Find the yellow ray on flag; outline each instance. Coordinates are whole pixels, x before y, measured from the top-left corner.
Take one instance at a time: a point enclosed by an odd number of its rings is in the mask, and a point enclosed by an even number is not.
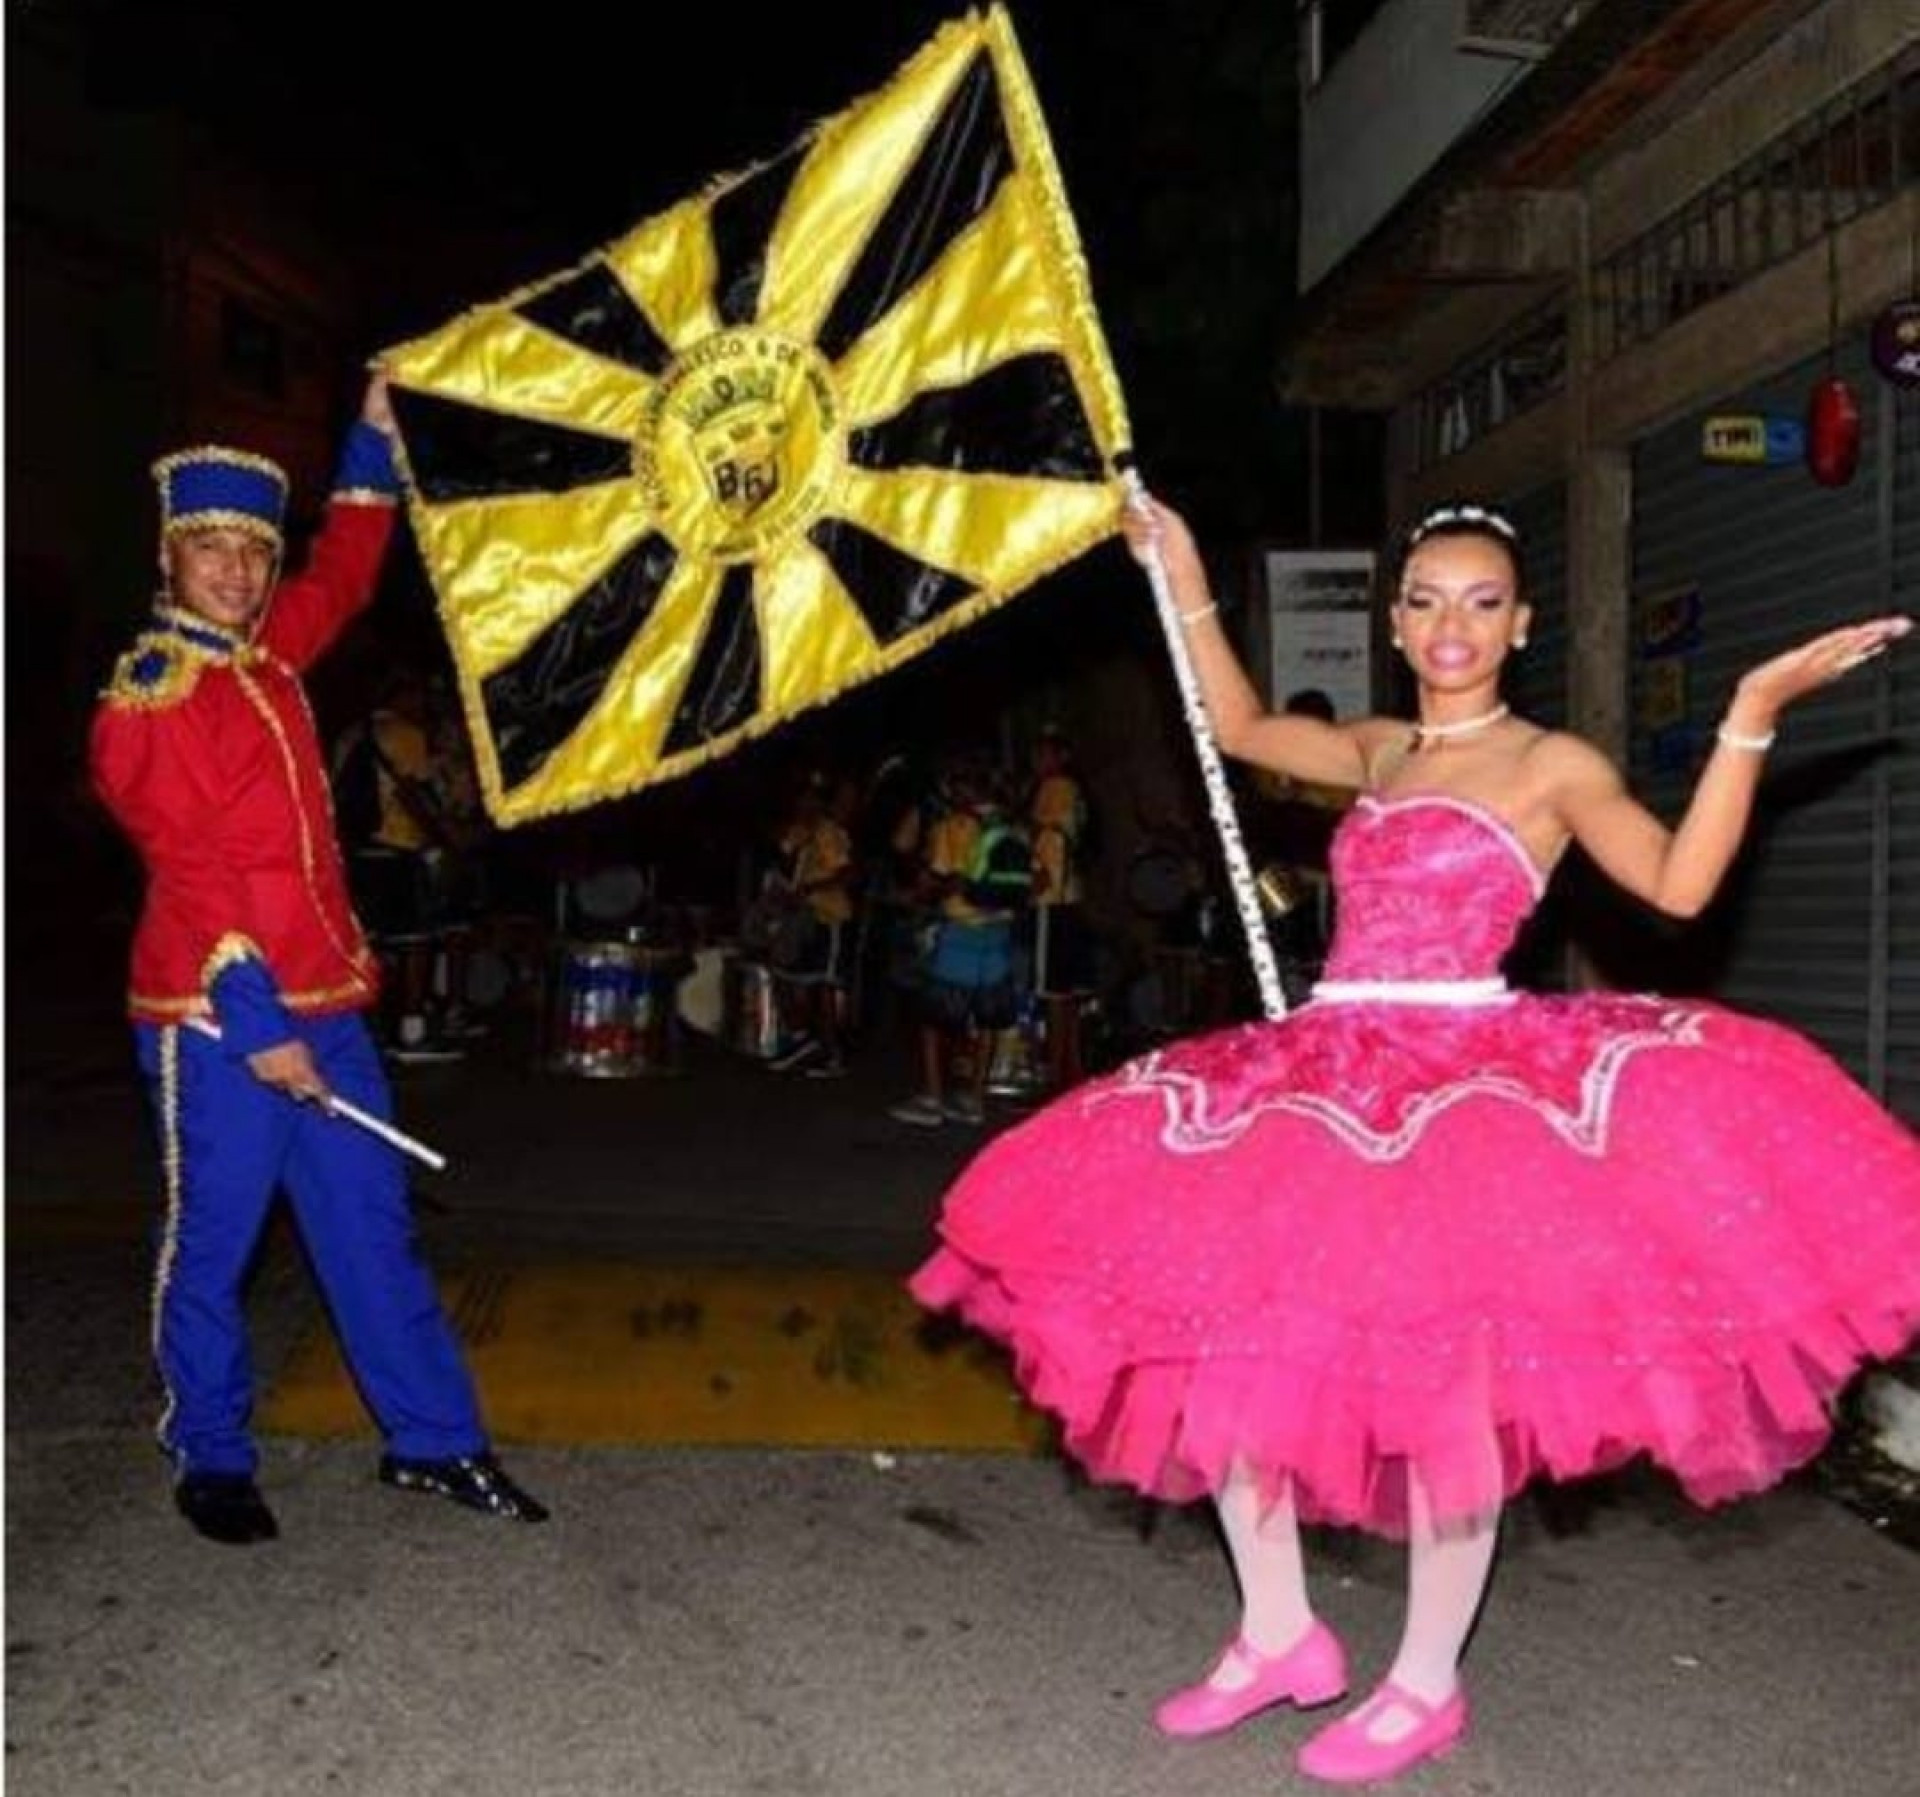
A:
[[[728,588],[723,568],[693,560],[679,562],[661,584],[659,599],[635,639],[596,687],[590,707],[572,728],[564,764],[550,758],[530,776],[523,789],[524,801],[535,815],[567,808],[570,790],[555,786],[562,778],[574,785],[618,786],[624,768],[636,757],[656,762],[691,673],[696,646],[708,637],[728,634],[721,607],[738,605],[737,591]],[[510,733],[500,737],[499,752],[511,758],[520,748]]]
[[[970,33],[950,32],[937,36],[887,90],[887,103],[856,106],[817,129],[808,140],[767,241],[767,292],[760,309],[761,322],[771,329],[807,341],[816,340],[831,306],[867,243],[889,241],[884,215],[927,149],[939,150],[941,115],[949,97],[957,93],[976,49]],[[945,171],[929,169],[935,180],[948,178]]]
[[[692,344],[722,328],[716,302],[714,247],[707,226],[707,210],[700,201],[688,201],[642,224],[605,251],[605,263],[667,342]]]
[[[438,593],[442,615],[462,643],[465,663],[481,678],[522,656],[530,642],[554,625],[632,544],[629,533],[647,530],[620,483],[599,483],[560,494],[524,495],[456,501],[421,511],[416,523],[422,557],[447,569]],[[502,591],[515,595],[511,607],[496,603]]]
[[[999,198],[960,236],[935,268],[840,360],[835,371],[853,429],[885,420],[921,391],[962,387],[1001,362],[1047,351],[1058,338],[1058,315],[1048,268],[1027,236],[1027,210],[1017,183],[1005,183]]]
[[[458,672],[489,811],[504,825],[592,804],[686,772],[916,655],[1029,587],[1115,530],[1122,500],[1113,459],[1127,448],[1127,421],[1045,124],[1007,14],[997,5],[950,21],[889,82],[766,162],[680,201],[581,262],[386,352],[411,516]]]
[[[627,439],[639,429],[653,383],[643,372],[602,359],[582,357],[572,344],[518,314],[496,310],[475,312],[421,346],[410,375],[424,389],[448,398],[525,413],[530,419],[556,422]]]

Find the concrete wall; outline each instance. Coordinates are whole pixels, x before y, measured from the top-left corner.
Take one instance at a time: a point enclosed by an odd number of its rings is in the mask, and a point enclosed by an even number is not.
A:
[[[1455,0],[1395,0],[1384,8],[1320,86],[1302,98],[1299,288],[1306,292],[1354,248],[1500,94],[1530,70],[1525,62],[1459,50],[1460,10]],[[1383,116],[1382,95],[1391,95],[1390,115]]]
[[[1619,447],[1707,399],[1746,386],[1821,349],[1829,336],[1827,252],[1817,244],[1586,374],[1584,414],[1564,393],[1488,432],[1460,453],[1416,473],[1418,404],[1411,401],[1396,412],[1392,437],[1398,460],[1391,486],[1394,515],[1411,514],[1445,497],[1463,493],[1498,494],[1536,486],[1545,474],[1568,471],[1584,447]],[[1912,291],[1912,245],[1920,239],[1920,189],[1912,190],[1835,232],[1842,332],[1857,332],[1889,302]]]
[[[1831,0],[1789,27],[1707,93],[1662,121],[1657,134],[1596,168],[1588,184],[1590,243],[1600,259],[1770,143],[1785,125],[1857,82],[1920,33],[1920,0]]]
[[[1714,394],[1737,388],[1820,350],[1830,335],[1828,254],[1820,241],[1622,354],[1594,365],[1579,350],[1585,339],[1576,316],[1570,346],[1569,393],[1488,432],[1464,451],[1427,470],[1417,470],[1418,394],[1497,334],[1519,305],[1512,291],[1491,290],[1433,298],[1399,336],[1412,388],[1395,416],[1396,465],[1390,480],[1395,512],[1415,509],[1440,493],[1514,491],[1541,480],[1543,457],[1567,472],[1592,447],[1618,447]],[[1920,0],[1831,0],[1795,17],[1707,88],[1675,95],[1641,122],[1628,146],[1593,166],[1584,184],[1586,262],[1600,261],[1773,141],[1812,108],[1851,87],[1920,36]],[[1834,230],[1841,330],[1853,331],[1912,286],[1912,245],[1920,228],[1920,192],[1910,192]]]

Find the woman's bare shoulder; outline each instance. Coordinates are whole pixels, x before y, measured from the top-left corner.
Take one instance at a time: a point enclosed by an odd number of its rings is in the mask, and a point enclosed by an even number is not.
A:
[[[1524,749],[1524,760],[1529,777],[1542,788],[1552,791],[1604,791],[1620,789],[1624,781],[1617,766],[1595,743],[1573,731],[1541,726],[1537,737]]]

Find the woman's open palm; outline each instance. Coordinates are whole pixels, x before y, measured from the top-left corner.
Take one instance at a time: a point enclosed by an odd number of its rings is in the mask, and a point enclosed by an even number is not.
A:
[[[1742,696],[1765,707],[1771,713],[1833,682],[1882,652],[1913,629],[1913,619],[1903,615],[1892,615],[1849,625],[1827,632],[1778,655],[1750,670],[1739,683]]]

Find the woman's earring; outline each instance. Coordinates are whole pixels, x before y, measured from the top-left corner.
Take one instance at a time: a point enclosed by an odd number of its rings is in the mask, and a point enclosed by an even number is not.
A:
[[[1512,648],[1515,650],[1524,650],[1527,646],[1528,639],[1525,635],[1521,635],[1514,638],[1512,642]]]
[[[1396,650],[1401,650],[1404,646],[1402,638],[1396,633],[1391,636],[1390,643],[1392,648]]]

